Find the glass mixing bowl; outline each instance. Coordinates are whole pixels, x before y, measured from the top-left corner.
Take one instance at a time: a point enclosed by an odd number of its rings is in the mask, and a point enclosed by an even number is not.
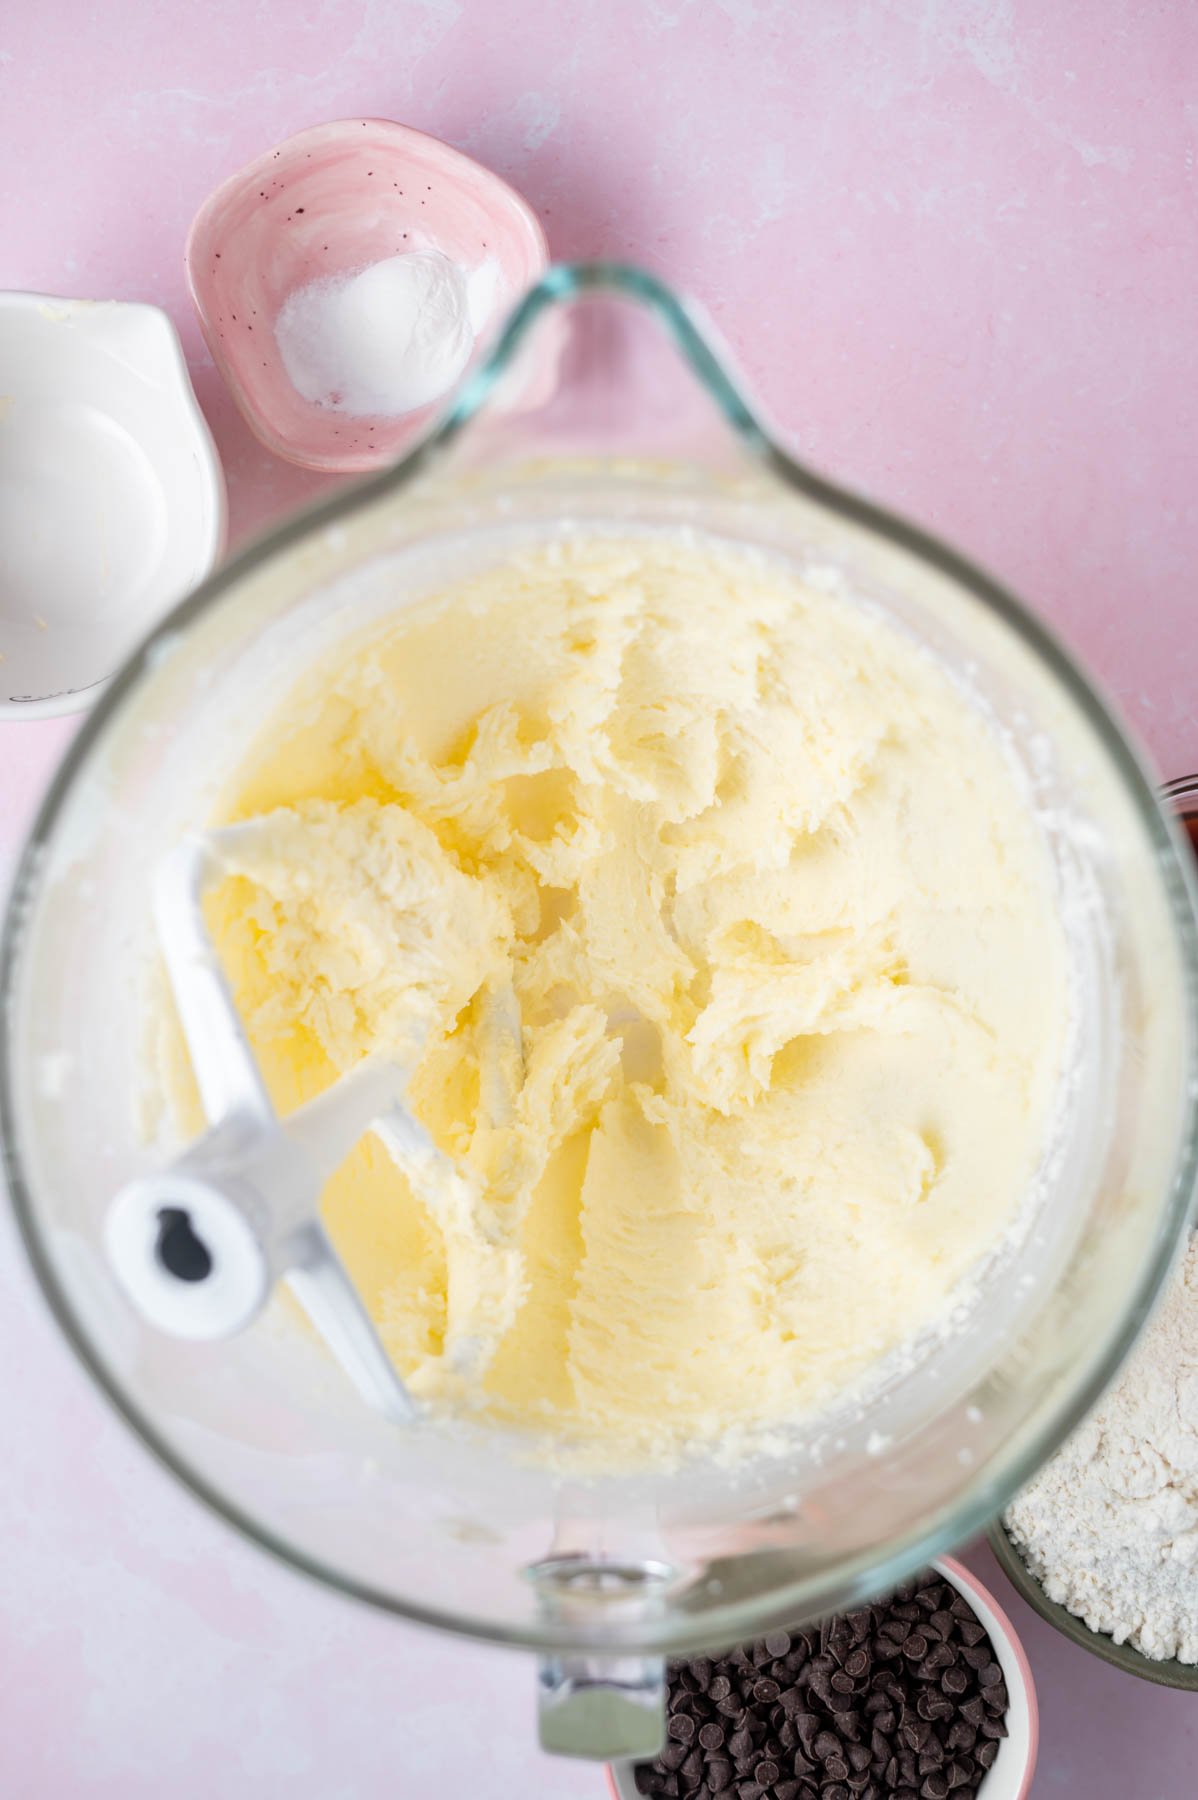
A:
[[[692,316],[661,284],[632,270],[555,268],[520,305],[491,357],[412,456],[246,549],[182,605],[125,666],[77,738],[47,797],[15,883],[3,949],[3,1053],[0,1116],[10,1189],[30,1255],[60,1325],[109,1399],[182,1482],[250,1538],[297,1568],[400,1616],[539,1652],[542,1739],[553,1747],[599,1755],[652,1755],[660,1728],[660,1657],[746,1638],[853,1603],[895,1582],[986,1523],[1093,1402],[1142,1324],[1185,1224],[1196,1168],[1194,1101],[1198,959],[1192,875],[1125,732],[1066,652],[1016,600],[951,549],[811,474],[771,439]],[[878,606],[943,659],[1003,732],[1034,796],[1069,929],[1077,1019],[1061,1122],[1024,1237],[997,1261],[955,1339],[790,1432],[784,1453],[736,1467],[704,1462],[655,1476],[569,1477],[531,1462],[497,1432],[390,1422],[361,1403],[323,1347],[276,1301],[241,1335],[215,1345],[160,1336],[130,1312],[106,1263],[101,1226],[112,1195],[164,1159],[135,1118],[145,1067],[143,988],[156,963],[148,877],[185,830],[203,820],[221,784],[302,667],[369,622],[528,541],[578,531],[687,532],[772,553],[827,590]]]

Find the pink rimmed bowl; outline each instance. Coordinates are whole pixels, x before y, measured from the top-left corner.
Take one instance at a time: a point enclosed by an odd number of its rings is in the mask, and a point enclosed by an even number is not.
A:
[[[963,1596],[988,1634],[1009,1695],[1009,1708],[1006,1717],[1008,1736],[1000,1741],[999,1753],[978,1789],[979,1800],[1026,1800],[1031,1792],[1037,1759],[1039,1736],[1038,1704],[1029,1660],[1008,1617],[988,1589],[957,1560],[945,1557],[937,1559],[931,1567]],[[635,1777],[636,1764],[630,1760],[609,1765],[606,1772],[610,1800],[641,1800]],[[728,1790],[727,1800],[734,1800],[735,1788]]]
[[[493,264],[488,315],[477,331],[472,362],[518,295],[541,276],[548,263],[546,237],[532,208],[503,180],[461,152],[411,127],[381,119],[349,119],[312,127],[288,139],[234,174],[205,201],[192,224],[184,256],[190,288],[209,349],[251,431],[273,452],[301,466],[333,472],[368,471],[393,462],[438,411],[439,401],[398,416],[358,417],[315,405],[301,396],[287,375],[275,338],[274,323],[289,294],[313,281],[343,275],[408,250],[436,249],[469,269]]]

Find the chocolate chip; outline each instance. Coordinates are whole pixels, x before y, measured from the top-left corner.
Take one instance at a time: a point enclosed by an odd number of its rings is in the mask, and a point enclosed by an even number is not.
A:
[[[712,1701],[717,1702],[727,1698],[731,1692],[731,1683],[726,1675],[715,1675],[711,1681],[707,1691]]]
[[[695,1788],[703,1778],[704,1768],[704,1760],[700,1750],[694,1749],[689,1754],[681,1766],[679,1773],[681,1778],[687,1789]]]
[[[1003,1718],[986,1717],[980,1727],[980,1733],[983,1738],[989,1740],[998,1740],[1008,1737],[1008,1729]]]
[[[980,1765],[983,1770],[989,1770],[993,1765],[997,1757],[999,1749],[998,1743],[993,1741],[979,1743],[974,1753],[974,1760]]]
[[[914,1631],[908,1636],[903,1645],[903,1654],[908,1660],[917,1662],[923,1659],[928,1652],[929,1646],[928,1639],[922,1632]]]
[[[847,1758],[854,1773],[860,1773],[869,1769],[872,1759],[870,1749],[860,1744],[851,1744],[847,1750]]]
[[[670,1716],[667,1726],[667,1735],[672,1738],[684,1744],[688,1744],[695,1735],[695,1724],[693,1719],[687,1714],[676,1712]]]
[[[666,1771],[673,1771],[678,1770],[689,1752],[687,1744],[677,1741],[667,1743],[660,1754],[659,1760]]]
[[[752,1739],[748,1729],[742,1726],[727,1739],[727,1746],[733,1757],[737,1759],[746,1757],[752,1749]]]
[[[973,1777],[972,1768],[961,1761],[953,1759],[944,1772],[948,1781],[950,1790],[966,1786],[970,1783]]]
[[[844,1674],[856,1681],[864,1677],[868,1674],[871,1664],[871,1659],[867,1650],[863,1648],[856,1648],[846,1659],[844,1667]]]
[[[732,1763],[725,1758],[712,1758],[707,1765],[705,1773],[706,1783],[713,1793],[721,1792],[731,1786],[734,1772]]]
[[[796,1780],[783,1780],[775,1783],[774,1788],[775,1800],[795,1800],[799,1793],[800,1783]]]
[[[855,1687],[854,1677],[846,1669],[839,1670],[830,1677],[830,1685],[833,1691],[843,1694],[853,1694]]]
[[[986,1688],[994,1686],[1002,1681],[1002,1672],[999,1663],[991,1661],[978,1671],[978,1680],[981,1687]]]
[[[961,1715],[966,1721],[976,1727],[980,1726],[986,1715],[986,1711],[984,1703],[980,1697],[974,1697],[963,1703],[960,1709]]]
[[[719,1725],[711,1721],[700,1728],[698,1735],[699,1743],[705,1751],[711,1752],[720,1749],[725,1743],[725,1730]]]
[[[940,1773],[933,1773],[928,1775],[920,1787],[919,1793],[926,1800],[945,1800],[949,1790],[949,1785],[946,1777]]]
[[[849,1775],[849,1764],[843,1755],[838,1754],[828,1758],[825,1762],[824,1767],[825,1775],[835,1781],[842,1781]]]
[[[777,1682],[765,1676],[755,1683],[752,1691],[754,1700],[763,1705],[769,1705],[779,1698],[781,1691]]]
[[[985,1629],[978,1620],[971,1618],[963,1620],[959,1626],[958,1634],[966,1645],[972,1647],[983,1641],[987,1635]]]
[[[850,1800],[850,1789],[842,1782],[833,1782],[822,1789],[822,1800]]]
[[[1009,1706],[1009,1695],[1005,1683],[1001,1681],[992,1685],[985,1690],[983,1697],[988,1708],[992,1713],[996,1711],[1005,1713]]]
[[[777,1763],[767,1757],[759,1763],[754,1772],[756,1779],[762,1787],[769,1788],[779,1779],[781,1771]]]
[[[816,1713],[803,1713],[796,1717],[795,1724],[803,1749],[808,1756],[815,1755],[814,1743],[821,1730],[821,1721]]]
[[[791,1649],[792,1641],[788,1633],[784,1631],[767,1635],[763,1642],[769,1655],[775,1659],[785,1657]]]
[[[966,1692],[969,1686],[969,1679],[964,1669],[957,1667],[949,1667],[944,1670],[941,1679],[941,1687],[946,1694],[953,1695],[960,1695]]]

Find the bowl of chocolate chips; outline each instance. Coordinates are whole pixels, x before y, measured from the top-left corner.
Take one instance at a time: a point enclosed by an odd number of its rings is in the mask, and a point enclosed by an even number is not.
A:
[[[883,1600],[731,1650],[669,1664],[666,1743],[654,1761],[613,1765],[608,1773],[614,1800],[661,1795],[670,1800],[973,1800],[1023,1800],[1030,1792],[1036,1758],[1039,1716],[1027,1657],[999,1605],[963,1566],[944,1558]]]

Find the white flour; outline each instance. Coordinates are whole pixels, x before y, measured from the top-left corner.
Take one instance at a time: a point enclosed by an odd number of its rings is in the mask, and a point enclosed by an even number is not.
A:
[[[1104,1397],[1098,1409],[1018,1497],[1006,1517],[1007,1530],[1049,1597],[1083,1618],[1091,1628],[1130,1643],[1150,1658],[1198,1662],[1198,1239],[1192,1239],[1182,1268],[1118,1383]]]

